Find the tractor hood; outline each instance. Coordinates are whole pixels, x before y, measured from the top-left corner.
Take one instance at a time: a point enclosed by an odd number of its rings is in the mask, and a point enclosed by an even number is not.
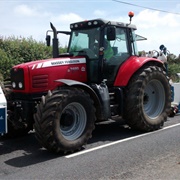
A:
[[[13,67],[13,69],[24,68],[28,67],[28,68],[32,69],[36,69],[48,67],[58,66],[74,64],[79,64],[86,63],[86,61],[84,57],[70,57],[72,58],[66,57],[62,57],[64,58],[54,58],[42,60],[38,60],[25,63],[20,64]]]
[[[85,58],[81,56],[78,56],[74,57],[67,57],[55,58],[43,60],[39,60],[21,64],[19,65],[14,66],[12,70],[11,71],[11,77],[13,90],[17,92],[32,93],[42,92],[43,91],[54,90],[57,86],[62,85],[61,83],[56,81],[56,80],[63,79],[67,79],[74,80],[82,82],[86,82],[87,80],[86,65],[86,58]]]

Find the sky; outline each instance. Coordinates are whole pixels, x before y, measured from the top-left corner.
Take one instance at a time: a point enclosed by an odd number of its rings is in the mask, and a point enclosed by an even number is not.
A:
[[[128,12],[133,11],[135,15],[132,20],[132,24],[134,24],[138,27],[136,33],[148,39],[145,41],[137,42],[139,51],[145,50],[146,52],[152,50],[159,50],[161,44],[165,45],[169,51],[177,56],[180,54],[180,0],[132,0],[134,1],[125,0],[122,2],[138,5],[135,6],[118,2],[113,0],[0,0],[0,37],[6,38],[11,36],[28,38],[31,37],[36,40],[45,42],[46,31],[50,29],[50,23],[51,21],[58,30],[69,31],[69,24],[71,23],[99,18],[121,22],[129,22]],[[65,35],[59,37],[60,45],[64,46],[68,44],[68,37]],[[170,12],[172,13],[168,13],[151,10],[156,9]],[[138,6],[142,6],[145,8],[139,7]]]

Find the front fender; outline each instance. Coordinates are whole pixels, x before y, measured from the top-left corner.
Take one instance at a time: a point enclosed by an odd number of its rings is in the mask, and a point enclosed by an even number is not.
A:
[[[89,86],[81,82],[73,80],[67,79],[59,79],[54,81],[59,82],[60,82],[69,86],[78,85],[82,85],[88,87],[89,87]]]
[[[86,84],[75,80],[67,79],[59,79],[54,81],[59,82],[60,82],[69,86],[79,87],[87,91],[90,95],[97,96],[95,92],[91,87]]]
[[[67,79],[59,79],[54,81],[59,82],[60,82],[67,85],[67,86],[71,86],[83,89],[85,91],[89,94],[92,99],[93,99],[96,110],[96,114],[98,119],[103,119],[104,116],[101,110],[101,103],[96,93],[91,87],[84,83],[78,81]]]
[[[114,86],[126,86],[128,83],[133,74],[137,71],[144,65],[150,62],[158,64],[161,66],[163,66],[163,62],[157,59],[153,58],[143,57],[132,56],[124,62],[119,69],[114,83]]]

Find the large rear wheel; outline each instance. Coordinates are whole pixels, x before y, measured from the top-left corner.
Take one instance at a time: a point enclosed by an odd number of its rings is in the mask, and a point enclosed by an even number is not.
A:
[[[167,119],[168,113],[170,109],[171,99],[171,92],[169,82],[164,71],[159,67],[153,66],[149,66],[144,67],[132,77],[130,81],[126,90],[125,109],[125,118],[130,126],[137,129],[144,131],[151,131],[156,130],[161,128]]]
[[[45,97],[42,98],[42,102],[37,106],[37,112],[34,117],[35,119],[35,128],[36,136],[41,145],[50,151],[58,153],[62,151],[65,152],[72,152],[81,149],[83,145],[87,143],[88,139],[91,138],[92,132],[94,128],[95,118],[95,109],[92,101],[89,95],[85,92],[79,89],[69,88],[50,93]]]

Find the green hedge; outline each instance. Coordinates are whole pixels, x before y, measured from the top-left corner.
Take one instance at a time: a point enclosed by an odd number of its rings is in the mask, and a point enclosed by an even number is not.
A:
[[[180,56],[179,58],[175,57],[177,58],[171,58],[171,56],[169,56],[168,59],[168,74],[171,79],[175,82],[179,81],[179,76],[178,78],[177,73],[180,73]]]
[[[9,72],[11,68],[15,65],[27,62],[34,61],[32,60],[46,59],[52,57],[52,47],[50,47],[46,46],[46,44],[42,42],[38,42],[31,37],[29,38],[20,38],[12,37],[6,38],[0,37],[0,80],[5,79],[9,77]],[[66,52],[66,48],[61,48],[61,52]]]
[[[179,64],[173,63],[171,65],[171,62],[168,66],[168,73],[170,74],[168,74],[171,79],[175,82],[178,82],[179,80],[179,76],[178,78],[177,73],[180,73],[180,62]]]

